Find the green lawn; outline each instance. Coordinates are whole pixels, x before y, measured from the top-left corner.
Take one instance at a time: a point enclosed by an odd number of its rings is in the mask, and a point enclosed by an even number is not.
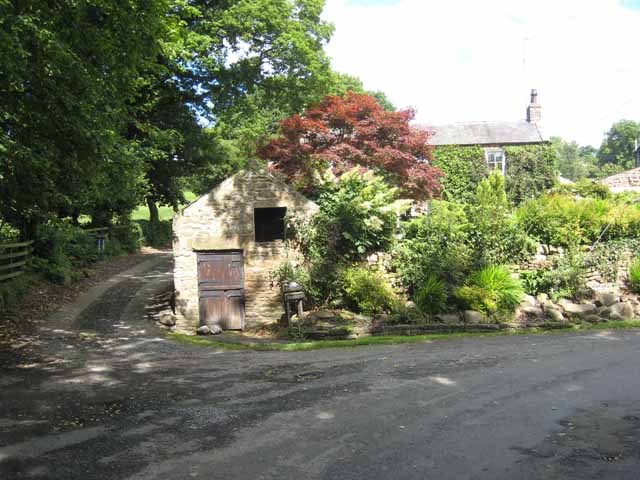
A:
[[[145,205],[141,205],[132,212],[131,219],[135,221],[138,220],[149,220],[149,208]],[[170,220],[174,216],[174,212],[172,207],[164,206],[159,206],[159,216],[161,221],[166,220]],[[185,197],[188,202],[194,201],[198,196],[192,192],[187,191],[183,192]]]
[[[349,340],[332,340],[302,341],[286,343],[235,343],[216,340],[209,337],[194,336],[171,332],[166,335],[179,342],[231,350],[283,351],[299,351],[329,348],[336,348],[353,347],[369,345],[392,345],[467,337],[503,336],[528,334],[533,335],[555,334],[579,331],[640,328],[640,319],[632,321],[615,321],[596,324],[583,324],[561,329],[543,330],[537,332],[523,331],[512,333],[503,331],[484,333],[453,333],[431,334],[411,336],[375,336]]]

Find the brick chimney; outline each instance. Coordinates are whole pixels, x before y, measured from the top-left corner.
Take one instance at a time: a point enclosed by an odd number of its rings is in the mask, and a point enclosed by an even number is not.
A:
[[[531,99],[530,103],[527,108],[527,115],[526,120],[530,123],[539,124],[541,121],[541,106],[537,102],[537,93],[536,89],[531,89]]]

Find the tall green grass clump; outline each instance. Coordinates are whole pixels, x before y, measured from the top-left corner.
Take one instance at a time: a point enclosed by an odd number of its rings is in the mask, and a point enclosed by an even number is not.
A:
[[[524,293],[522,285],[518,278],[514,278],[506,267],[499,265],[490,265],[470,274],[464,286],[455,291],[455,296],[471,309],[490,315],[513,312],[520,303]]]

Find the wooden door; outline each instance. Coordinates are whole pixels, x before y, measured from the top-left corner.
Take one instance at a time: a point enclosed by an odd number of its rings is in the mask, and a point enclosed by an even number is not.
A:
[[[198,253],[198,273],[200,320],[200,325],[211,325],[216,324],[226,330],[242,330],[244,326],[244,281],[243,256],[241,251],[226,251],[222,252],[207,252]]]

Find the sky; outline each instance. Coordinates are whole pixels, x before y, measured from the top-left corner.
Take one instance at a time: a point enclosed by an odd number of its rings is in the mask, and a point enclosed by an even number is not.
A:
[[[599,146],[612,123],[623,118],[640,121],[640,0],[327,0],[323,16],[337,27],[327,49],[336,70],[359,77],[367,90],[382,90],[398,108],[412,107],[417,110],[416,122],[429,125],[468,121],[524,119],[531,89],[537,89],[539,102],[542,106],[542,130],[546,136],[556,136],[585,145]]]

